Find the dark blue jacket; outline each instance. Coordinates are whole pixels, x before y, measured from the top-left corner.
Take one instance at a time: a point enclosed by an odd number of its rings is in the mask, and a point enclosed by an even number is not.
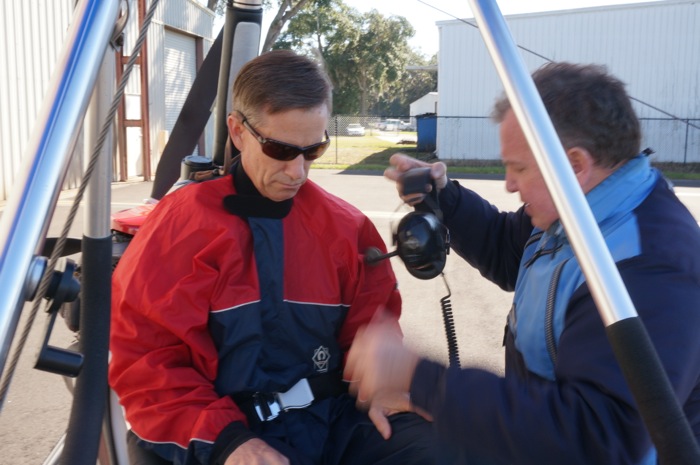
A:
[[[454,250],[489,279],[504,289],[515,291],[506,334],[506,372],[504,378],[480,369],[448,369],[424,360],[417,369],[411,390],[412,401],[432,414],[441,433],[485,463],[524,464],[643,464],[655,462],[655,453],[648,434],[607,339],[606,331],[565,233],[557,221],[547,232],[534,229],[523,209],[509,213],[501,212],[474,193],[453,182],[441,192],[440,199]],[[659,355],[696,436],[700,438],[700,272],[700,228],[666,182],[643,156],[628,162],[586,195],[587,199],[637,311]]]

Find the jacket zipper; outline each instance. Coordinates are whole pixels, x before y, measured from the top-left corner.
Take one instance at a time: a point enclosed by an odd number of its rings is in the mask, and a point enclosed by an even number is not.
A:
[[[553,369],[556,364],[557,356],[557,348],[555,338],[553,321],[555,308],[557,288],[561,277],[561,273],[565,264],[567,263],[568,259],[558,264],[553,273],[553,274],[548,291],[546,305],[546,310],[544,324],[546,348],[553,366]]]

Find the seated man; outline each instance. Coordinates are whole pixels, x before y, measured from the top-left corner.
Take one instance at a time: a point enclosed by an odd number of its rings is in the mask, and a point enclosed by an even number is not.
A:
[[[432,425],[416,415],[371,408],[369,415],[357,410],[342,378],[344,359],[359,326],[366,324],[380,311],[399,317],[401,300],[389,262],[367,267],[362,253],[370,247],[386,248],[371,221],[355,208],[307,180],[311,162],[321,156],[331,143],[326,129],[331,109],[331,87],[327,77],[315,62],[287,51],[269,52],[244,65],[233,86],[233,112],[228,119],[229,134],[240,152],[228,176],[198,184],[190,184],[162,199],[130,245],[115,272],[113,282],[110,384],[119,397],[138,445],[176,464],[425,464],[434,462]],[[383,428],[381,435],[373,425],[370,416]]]

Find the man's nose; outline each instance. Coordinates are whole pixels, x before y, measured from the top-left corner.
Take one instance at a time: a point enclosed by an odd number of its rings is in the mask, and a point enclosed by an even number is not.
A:
[[[506,172],[505,181],[505,187],[507,192],[513,193],[517,192],[517,185],[513,178],[507,173]]]
[[[292,179],[296,180],[304,177],[306,173],[305,164],[305,159],[301,153],[295,158],[287,162],[285,168],[285,173]]]

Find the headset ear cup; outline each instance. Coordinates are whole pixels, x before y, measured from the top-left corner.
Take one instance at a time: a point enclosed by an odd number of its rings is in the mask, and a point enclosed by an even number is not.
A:
[[[396,239],[398,255],[402,260],[410,274],[419,279],[425,280],[435,278],[443,271],[446,260],[446,252],[445,229],[433,214],[422,212],[411,212],[404,217],[399,224],[395,237]]]
[[[440,275],[443,271],[446,264],[446,247],[444,237],[440,234],[435,234],[436,244],[436,252],[433,257],[432,261],[428,264],[420,268],[407,267],[407,269],[411,275],[419,279],[426,280],[432,279]]]
[[[443,269],[439,269],[431,264],[430,266],[422,269],[412,268],[407,267],[407,271],[413,276],[419,279],[423,280],[427,280],[432,279],[440,275]]]

